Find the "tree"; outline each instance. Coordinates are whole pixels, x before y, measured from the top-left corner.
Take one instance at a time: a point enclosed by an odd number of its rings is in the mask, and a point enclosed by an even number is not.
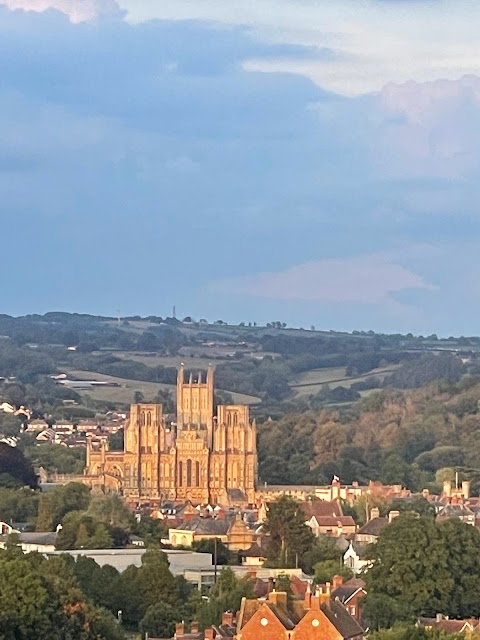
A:
[[[0,474],[7,474],[17,481],[19,485],[28,486],[35,490],[38,484],[38,479],[29,460],[26,459],[19,447],[13,447],[4,442],[0,442]]]
[[[150,637],[164,638],[169,638],[173,636],[177,619],[174,608],[170,605],[163,602],[158,602],[149,607],[140,623],[140,631],[143,635],[148,633]]]
[[[335,575],[339,575],[345,579],[343,580],[348,580],[352,578],[354,574],[348,567],[344,567],[342,563],[335,560],[328,560],[315,563],[314,568],[315,582],[318,584],[323,584],[327,582],[332,582]]]
[[[368,605],[369,623],[377,629],[382,621],[378,617],[382,608],[374,606],[381,598],[382,606],[399,620],[413,621],[420,615],[434,616],[437,612],[441,612],[453,584],[453,579],[448,570],[444,542],[438,527],[430,517],[418,517],[412,514],[405,514],[397,518],[383,530],[377,543],[370,546],[370,557],[372,564],[366,574],[367,594],[365,601]]]
[[[305,523],[305,518],[303,510],[296,501],[286,496],[282,496],[269,505],[265,528],[270,534],[270,542],[267,553],[269,563],[281,567],[291,567],[302,563],[304,554],[313,546],[314,538],[312,531]]]
[[[134,404],[141,404],[143,401],[144,403],[144,394],[140,391],[136,390],[134,394]]]
[[[480,614],[480,585],[478,577],[480,573],[480,533],[477,528],[467,524],[457,519],[451,519],[437,525],[444,543],[446,560],[446,570],[453,579],[454,583],[447,597],[444,601],[441,611],[453,618],[478,618]]]

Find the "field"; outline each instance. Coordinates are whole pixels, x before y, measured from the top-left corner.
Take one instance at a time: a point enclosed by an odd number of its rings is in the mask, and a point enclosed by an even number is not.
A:
[[[155,396],[159,389],[169,389],[175,397],[176,387],[173,385],[133,380],[115,377],[94,372],[78,370],[69,370],[64,372],[77,379],[92,380],[119,383],[121,387],[99,387],[80,391],[81,395],[87,395],[96,400],[128,404],[133,403],[133,399],[135,391],[141,391],[147,401]],[[232,393],[235,402],[241,404],[255,404],[261,400],[256,397],[242,394]]]
[[[348,388],[354,383],[364,381],[373,377],[377,377],[382,380],[396,369],[396,366],[379,368],[365,374],[357,376],[347,376],[345,367],[311,370],[300,375],[289,385],[300,395],[308,395],[318,393],[321,389],[323,385],[328,384],[331,389],[341,386]]]
[[[213,368],[226,361],[221,359],[215,360],[210,360],[206,358],[189,357],[180,355],[176,356],[167,356],[156,354],[151,354],[139,352],[115,352],[114,355],[122,359],[141,363],[147,366],[154,367],[159,366],[179,368],[182,362],[187,370],[196,368],[206,370],[210,364]]]

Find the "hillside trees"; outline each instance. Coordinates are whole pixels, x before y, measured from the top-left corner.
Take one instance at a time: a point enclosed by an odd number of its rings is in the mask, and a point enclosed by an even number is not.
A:
[[[432,517],[404,514],[396,519],[383,530],[376,545],[370,546],[370,556],[373,564],[366,573],[367,593],[363,609],[364,615],[374,628],[390,626],[397,621],[413,622],[419,616],[435,617],[438,612],[454,618],[478,617],[480,613],[480,586],[478,580],[480,573],[480,534],[476,528],[455,519],[437,524]]]

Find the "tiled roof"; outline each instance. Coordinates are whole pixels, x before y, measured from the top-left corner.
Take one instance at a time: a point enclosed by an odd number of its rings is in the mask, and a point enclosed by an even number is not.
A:
[[[344,527],[345,526],[355,527],[355,522],[351,516],[315,516],[315,519],[319,527],[320,526],[331,526],[335,527],[340,526]]]
[[[231,520],[220,520],[208,518],[195,517],[183,522],[180,526],[179,529],[187,531],[193,531],[194,533],[208,535],[227,535],[228,532],[231,526]]]
[[[388,518],[384,517],[380,517],[372,519],[360,528],[357,533],[363,535],[369,535],[378,536],[385,526],[388,525]]]
[[[338,598],[342,603],[346,603],[351,597],[361,589],[361,587],[354,585],[344,584],[337,587],[337,588],[332,591],[331,595],[333,599]]]
[[[329,516],[333,516],[337,518],[343,516],[343,512],[339,503],[335,501],[332,502],[321,500],[306,501],[302,506],[306,516],[309,520],[313,516],[322,517]]]
[[[342,603],[338,600],[332,600],[328,603],[321,604],[321,610],[345,640],[357,636],[363,636],[364,630],[353,616],[350,615]]]

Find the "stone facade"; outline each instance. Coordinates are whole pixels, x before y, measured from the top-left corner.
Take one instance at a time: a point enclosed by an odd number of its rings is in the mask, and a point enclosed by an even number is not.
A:
[[[84,476],[91,478],[106,476],[113,477],[126,499],[142,501],[191,501],[196,504],[254,504],[257,474],[256,425],[250,419],[248,405],[219,405],[214,416],[214,392],[213,369],[209,369],[205,379],[200,372],[195,378],[191,373],[186,381],[184,369],[178,371],[177,390],[177,421],[169,423],[163,414],[162,404],[132,404],[129,420],[125,426],[124,452],[110,452],[106,442],[96,444],[92,439],[87,444],[87,465]]]

